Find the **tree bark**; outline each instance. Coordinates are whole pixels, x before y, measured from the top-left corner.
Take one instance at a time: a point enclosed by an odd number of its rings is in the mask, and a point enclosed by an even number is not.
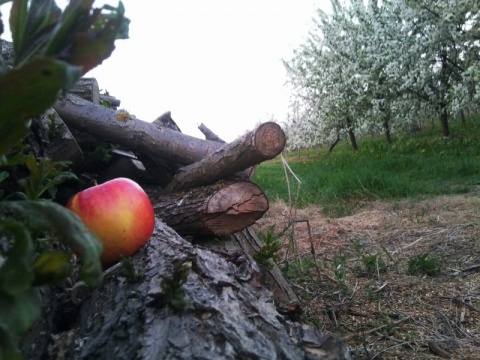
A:
[[[462,125],[465,126],[466,124],[466,118],[464,109],[462,109],[459,111],[459,115]]]
[[[50,107],[41,117],[32,120],[31,135],[25,139],[33,151],[36,157],[47,157],[54,161],[70,161],[74,163],[79,162],[83,159],[83,153],[76,140],[66,125],[55,111]]]
[[[191,245],[162,223],[157,220],[154,235],[147,245],[130,259],[138,274],[137,281],[128,281],[120,276],[121,266],[117,265],[107,271],[103,285],[90,291],[79,283],[72,287],[68,297],[47,297],[51,302],[46,304],[41,323],[24,340],[22,348],[25,358],[35,360],[55,357],[75,360],[98,359],[315,359],[321,360],[350,359],[348,350],[341,340],[290,320],[276,310],[270,292],[259,282],[256,267],[245,258],[227,258],[208,250]],[[175,307],[165,285],[167,280],[178,279],[178,299],[184,301],[184,306]],[[183,277],[175,277],[175,269],[185,269]]]
[[[82,132],[86,132],[99,139],[119,145],[124,149],[132,151],[162,187],[170,183],[174,189],[187,188],[191,186],[202,186],[230,176],[275,156],[282,151],[285,142],[285,135],[279,126],[274,123],[266,123],[234,142],[225,146],[221,143],[199,139],[184,134],[165,126],[160,126],[137,119],[129,119],[128,114],[116,112],[102,106],[81,99],[68,93],[67,97],[59,100],[54,107],[68,126]],[[196,164],[181,170],[177,179],[172,180],[179,167],[195,163],[222,148],[219,152],[208,159],[200,165]],[[245,173],[235,174],[241,178],[247,178],[252,173],[251,169]]]
[[[227,143],[219,137],[212,131],[202,123],[198,126],[198,128],[204,135],[207,141],[208,140],[214,141],[222,143]]]
[[[176,131],[181,132],[180,128],[178,126],[171,116],[171,112],[169,111],[168,111],[158,117],[152,123],[158,126],[162,127],[166,127]]]
[[[154,190],[149,192],[156,215],[181,235],[205,235],[226,236],[246,228],[262,217],[269,207],[268,200],[260,187],[248,181],[240,181],[231,183],[221,183],[193,189],[185,193],[163,194],[154,194]]]
[[[95,78],[80,78],[75,85],[69,92],[74,95],[91,102],[95,104],[100,104],[100,92],[98,83]]]
[[[150,155],[153,160],[167,161],[184,165],[192,164],[219,149],[223,144],[199,139],[181,133],[165,127],[160,127],[138,119],[129,119],[124,113],[120,114],[103,106],[94,104],[70,94],[57,101],[54,107],[67,125],[91,134],[105,141],[116,143],[136,153],[145,153]]]
[[[386,140],[388,144],[392,144],[392,140],[391,136],[390,125],[387,117],[384,115],[385,116],[383,124],[384,131],[386,138]]]
[[[211,155],[191,165],[179,169],[173,181],[168,187],[173,191],[182,190],[213,183],[236,173],[247,169],[257,164],[275,157],[283,150],[286,141],[285,134],[278,124],[272,122],[268,122],[261,125],[253,131],[248,133],[220,149]]]
[[[351,144],[353,150],[356,151],[358,150],[358,145],[356,139],[355,134],[352,128],[352,120],[347,115],[347,130]]]
[[[443,107],[440,114],[440,124],[441,122],[443,136],[448,138],[450,137],[450,133],[448,121],[448,115],[446,107]]]
[[[332,153],[335,146],[339,143],[341,139],[340,140],[340,136],[337,135],[337,138],[329,145],[328,154],[331,154]]]

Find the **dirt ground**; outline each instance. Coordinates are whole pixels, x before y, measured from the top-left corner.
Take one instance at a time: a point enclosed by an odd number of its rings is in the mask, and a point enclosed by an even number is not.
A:
[[[277,235],[290,224],[294,224],[279,239],[283,244],[280,265],[303,301],[303,320],[327,333],[337,333],[349,346],[355,359],[431,359],[440,358],[463,359],[480,359],[480,196],[473,193],[468,195],[440,197],[415,201],[375,202],[364,204],[351,216],[339,218],[327,218],[317,206],[291,212],[286,204],[275,203],[257,225],[257,231],[265,233],[272,225]]]

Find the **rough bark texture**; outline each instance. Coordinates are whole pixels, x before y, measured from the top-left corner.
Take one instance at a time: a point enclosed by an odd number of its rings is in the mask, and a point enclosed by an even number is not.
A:
[[[279,154],[284,148],[286,139],[283,131],[278,124],[271,122],[267,122],[262,124],[256,129],[248,133],[201,160],[189,166],[183,167],[178,170],[173,181],[169,186],[171,190],[176,191],[195,187],[213,183],[228,176],[251,167],[262,162],[273,158]]]
[[[156,119],[151,123],[161,127],[166,127],[176,131],[181,132],[180,128],[178,126],[171,116],[171,113],[172,112],[168,111],[156,118]]]
[[[166,127],[160,127],[138,119],[131,119],[126,116],[99,105],[94,104],[68,93],[65,98],[61,99],[53,106],[67,125],[89,133],[103,140],[121,145],[136,154],[141,153],[149,154],[152,159],[161,162],[168,161],[184,165],[190,164],[201,159],[217,150],[222,145],[215,142],[207,141],[195,138],[170,129]]]
[[[63,121],[53,109],[49,109],[41,116],[33,120],[31,130],[32,128],[31,136],[25,140],[38,157],[47,157],[55,161],[66,161],[77,162],[82,160],[83,154],[73,135]]]
[[[154,237],[132,260],[140,276],[138,282],[130,283],[119,277],[114,267],[102,286],[90,292],[77,286],[71,293],[71,299],[82,302],[78,313],[70,313],[67,323],[57,333],[50,328],[43,328],[44,332],[53,334],[47,348],[44,334],[38,332],[38,339],[30,335],[23,345],[24,355],[31,360],[57,357],[69,359],[269,359],[350,359],[348,350],[341,341],[331,336],[326,336],[315,330],[289,320],[277,312],[269,291],[259,285],[255,268],[245,258],[227,259],[208,250],[193,246],[178,236],[174,231],[157,221]],[[189,305],[177,311],[171,308],[162,283],[171,278],[176,264],[192,264],[182,287]],[[49,318],[43,318],[43,327],[53,326]],[[72,306],[64,302],[63,307]]]
[[[358,145],[356,139],[355,133],[354,133],[352,124],[353,124],[352,120],[347,116],[346,120],[347,124],[347,130],[351,144],[353,150],[356,151],[358,150]]]
[[[446,107],[443,107],[439,116],[440,121],[442,128],[442,132],[444,137],[448,138],[450,137],[450,133],[448,121],[448,115]]]
[[[255,184],[247,181],[220,183],[208,186],[195,188],[185,193],[162,194],[158,196],[151,196],[156,215],[181,235],[206,235],[225,236],[244,229],[251,225],[262,216],[268,209],[268,201],[262,190]]]
[[[225,141],[223,140],[206,126],[202,123],[198,126],[198,128],[204,135],[206,139],[206,140],[217,141],[215,142],[225,143]]]
[[[80,78],[75,85],[69,92],[74,95],[91,102],[95,104],[100,104],[100,92],[98,83],[95,78]]]

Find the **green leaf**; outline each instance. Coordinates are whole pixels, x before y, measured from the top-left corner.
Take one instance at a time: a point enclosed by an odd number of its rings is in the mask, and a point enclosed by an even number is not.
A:
[[[45,44],[48,40],[48,35],[52,30],[61,14],[61,10],[56,5],[55,0],[32,0],[26,12],[26,17],[27,17],[22,36],[21,43],[17,45],[14,38],[15,56],[15,64],[20,65],[31,59],[40,53]]]
[[[23,157],[23,162],[30,172],[28,177],[20,179],[18,183],[22,188],[28,199],[33,200],[39,199],[47,190],[51,198],[55,198],[56,192],[56,186],[67,180],[76,178],[74,173],[61,170],[69,164],[69,162],[54,162],[47,158],[37,160],[37,159],[31,152],[29,155]]]
[[[34,247],[31,239],[30,234],[23,224],[13,219],[9,219],[0,223],[0,234],[9,234],[13,236],[13,241],[11,247],[7,253],[5,262],[0,268],[0,290],[11,295],[15,295],[26,291],[31,285],[34,278],[33,270],[34,252]]]
[[[83,23],[76,29],[75,38],[75,44],[71,52],[66,60],[71,64],[83,67],[85,73],[103,62],[103,60],[109,57],[115,48],[114,41],[119,38],[124,38],[128,37],[128,26],[129,20],[124,17],[124,7],[120,1],[118,9],[107,5],[101,9],[94,9],[88,20]],[[73,16],[76,18],[85,16],[82,9],[72,7],[72,11],[67,7],[64,13],[66,18]],[[101,12],[108,9],[107,13]],[[84,2],[88,3],[90,1],[86,0]],[[60,30],[64,31],[62,27]],[[78,12],[79,14],[74,16]]]
[[[0,328],[6,328],[10,334],[23,335],[38,317],[40,310],[40,301],[37,292],[32,288],[25,292],[12,296],[1,291],[0,292],[0,304],[2,305],[0,308]]]
[[[0,155],[3,155],[9,148],[13,146],[22,138],[28,134],[30,123],[29,119],[40,115],[56,101],[59,90],[63,88],[68,84],[66,74],[76,70],[77,77],[80,77],[79,69],[74,70],[67,64],[63,62],[45,58],[36,58],[20,68],[12,70],[5,74],[0,76]]]
[[[69,246],[81,257],[83,265],[81,271],[81,275],[84,282],[88,285],[96,285],[102,280],[102,269],[100,261],[100,257],[102,250],[101,244],[98,240],[85,226],[78,216],[66,208],[58,204],[44,200],[38,200],[36,201],[6,201],[0,202],[0,209],[7,209],[24,218],[29,228],[51,231],[60,241]]]
[[[72,256],[68,253],[57,251],[42,254],[35,263],[34,267],[35,279],[33,284],[36,286],[50,284],[58,284],[71,275],[73,268],[70,261]]]
[[[26,32],[27,30],[28,8],[28,0],[14,0],[12,5],[10,17],[10,26],[13,43],[14,50],[15,54],[21,54],[26,46],[27,42],[27,36]],[[18,63],[17,58],[15,63]]]

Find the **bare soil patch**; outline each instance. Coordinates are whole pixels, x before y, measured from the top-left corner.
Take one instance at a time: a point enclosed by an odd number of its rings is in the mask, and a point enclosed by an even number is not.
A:
[[[279,238],[284,244],[279,263],[303,300],[303,320],[318,327],[328,333],[336,333],[346,341],[355,359],[433,359],[437,358],[480,359],[480,197],[476,194],[458,196],[445,196],[415,201],[375,202],[365,204],[353,215],[341,218],[327,218],[319,207],[312,207],[291,212],[286,204],[272,203],[269,212],[256,224],[258,232],[266,232],[271,225],[278,235],[293,219],[300,220]],[[408,265],[418,256],[426,253],[439,264],[439,272],[435,277],[420,273],[412,274]]]

